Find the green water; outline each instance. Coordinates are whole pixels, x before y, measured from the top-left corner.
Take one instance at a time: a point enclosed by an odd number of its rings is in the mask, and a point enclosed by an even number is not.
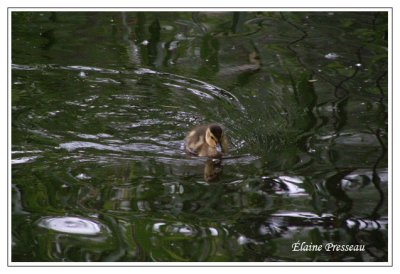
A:
[[[11,259],[15,262],[150,262],[234,262],[353,261],[371,262],[388,260],[388,39],[388,20],[386,12],[251,12],[17,12],[11,14],[12,46],[11,84],[12,116],[12,174]],[[230,151],[220,164],[185,154],[182,141],[192,126],[216,121],[223,125],[229,138]],[[364,251],[292,251],[295,242],[364,246]],[[216,178],[208,180],[209,170],[217,172]]]

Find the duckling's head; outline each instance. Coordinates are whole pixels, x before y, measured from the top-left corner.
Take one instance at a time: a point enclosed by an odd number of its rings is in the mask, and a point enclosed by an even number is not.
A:
[[[212,124],[207,128],[206,133],[205,139],[207,144],[211,147],[214,148],[220,153],[222,149],[221,146],[223,136],[223,132],[222,128],[218,125],[216,124]]]

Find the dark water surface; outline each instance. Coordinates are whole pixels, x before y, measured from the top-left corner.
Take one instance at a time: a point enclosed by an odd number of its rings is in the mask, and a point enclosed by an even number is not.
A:
[[[387,13],[343,12],[174,13],[170,12],[12,12],[12,184],[12,260],[41,262],[98,261],[250,262],[335,261],[388,261],[388,80]],[[207,159],[186,155],[182,148],[185,135],[195,124],[218,122],[225,126],[230,144],[230,152],[219,165]],[[358,251],[293,251],[293,243],[324,245],[331,244],[365,247]],[[210,172],[218,175],[209,181]]]

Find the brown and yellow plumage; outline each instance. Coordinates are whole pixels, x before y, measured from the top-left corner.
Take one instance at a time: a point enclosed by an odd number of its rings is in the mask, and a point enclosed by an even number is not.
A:
[[[185,139],[185,147],[186,151],[190,153],[198,156],[213,157],[220,157],[228,152],[228,143],[225,135],[223,130],[221,126],[217,124],[210,124],[208,125],[202,125],[195,128],[190,131],[187,135]]]

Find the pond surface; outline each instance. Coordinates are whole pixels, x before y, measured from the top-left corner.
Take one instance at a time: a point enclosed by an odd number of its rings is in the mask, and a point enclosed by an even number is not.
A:
[[[388,77],[387,13],[347,12],[96,12],[12,12],[12,110],[12,181],[10,185],[12,196],[12,262],[137,262],[141,261],[176,262],[303,262],[314,261],[337,262],[388,261]],[[224,126],[231,149],[219,164],[206,158],[187,155],[183,148],[183,138],[194,125],[217,122]],[[294,251],[296,242],[308,245],[349,245],[360,250]]]

